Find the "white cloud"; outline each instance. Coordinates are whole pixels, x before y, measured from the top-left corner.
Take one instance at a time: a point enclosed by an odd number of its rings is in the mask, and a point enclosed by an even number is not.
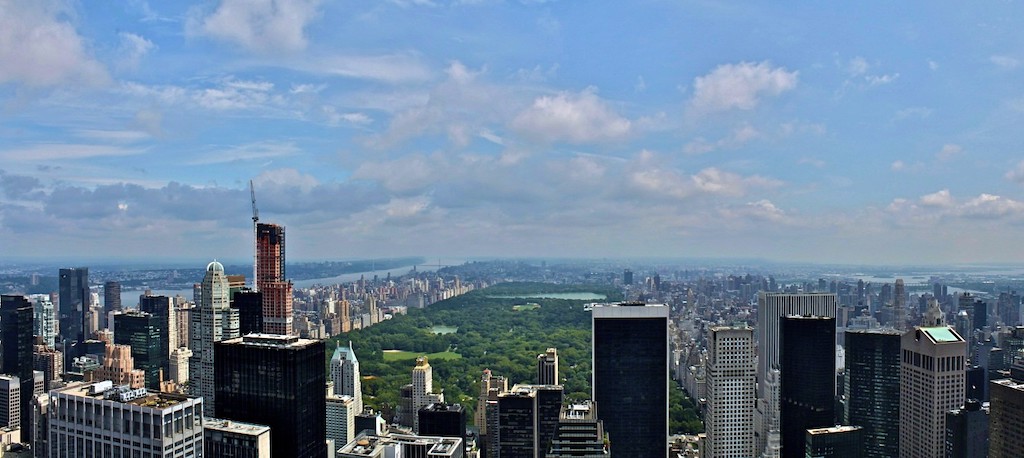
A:
[[[756,201],[747,203],[741,206],[736,207],[724,208],[719,212],[722,216],[728,219],[749,219],[781,223],[786,222],[787,216],[785,212],[768,199],[763,199]]]
[[[906,165],[904,161],[900,160],[896,160],[890,165],[890,169],[893,171],[900,171],[905,170],[907,166]]]
[[[920,201],[921,205],[936,207],[952,207],[955,203],[948,188],[933,193],[921,196]]]
[[[280,169],[268,170],[253,179],[254,185],[258,191],[263,188],[262,194],[272,194],[275,189],[297,188],[306,193],[320,185],[317,179],[310,175],[302,173],[295,169],[291,168],[282,168]],[[265,191],[269,188],[271,192]]]
[[[940,161],[948,161],[962,154],[964,150],[962,146],[954,144],[945,144],[941,149],[936,155],[936,158]]]
[[[148,39],[136,34],[125,32],[119,34],[121,41],[119,49],[120,59],[117,65],[121,70],[133,70],[137,69],[142,58],[151,51],[156,49],[156,45]]]
[[[0,151],[0,158],[12,161],[49,161],[61,159],[80,159],[100,157],[125,156],[140,154],[145,152],[145,148],[132,148],[117,146],[85,144],[43,143],[24,147]]]
[[[267,159],[297,155],[302,151],[294,143],[286,142],[264,141],[266,142],[257,142],[209,152],[194,161],[190,162],[190,165],[203,165]]]
[[[122,143],[132,143],[148,139],[152,136],[149,133],[138,130],[109,130],[87,129],[79,129],[74,131],[75,135],[84,138]]]
[[[532,106],[518,114],[510,123],[513,129],[534,140],[546,143],[562,141],[577,144],[616,140],[622,139],[630,135],[632,128],[631,121],[618,115],[598,96],[593,88],[589,88],[577,94],[563,92],[553,96],[543,96],[535,99]]]
[[[189,21],[187,31],[194,35],[204,35],[235,44],[258,53],[294,52],[305,49],[307,45],[306,27],[320,15],[319,7],[323,0],[222,0],[219,6],[207,17],[192,17]]]
[[[1013,69],[1019,67],[1021,63],[1018,59],[1009,56],[1001,55],[994,55],[989,58],[991,63],[999,67],[1006,69]]]
[[[1008,171],[1004,174],[1004,178],[1010,181],[1015,182],[1019,184],[1024,184],[1024,160],[1022,160],[1012,169]]]
[[[106,83],[109,79],[106,69],[89,54],[83,41],[73,26],[64,19],[69,12],[59,2],[42,0],[0,0],[0,84],[10,82],[40,87],[69,83],[95,85]]]
[[[847,69],[848,73],[852,76],[859,76],[863,75],[867,72],[871,65],[862,57],[858,56],[850,60],[847,65]]]
[[[959,213],[966,216],[990,218],[1024,214],[1024,203],[992,194],[983,193],[961,205],[958,209]]]
[[[723,149],[737,148],[761,136],[761,133],[748,124],[743,124],[732,131],[729,135],[714,142],[710,142],[703,138],[698,138],[684,145],[683,151],[688,154],[701,154]]]
[[[827,163],[823,160],[818,158],[812,157],[803,157],[796,162],[803,165],[803,164],[810,165],[816,168],[823,168]]]
[[[300,70],[312,73],[338,76],[347,78],[371,80],[393,83],[421,82],[430,80],[434,75],[430,68],[422,62],[421,57],[413,53],[394,53],[390,54],[360,56],[350,55],[321,56],[311,59],[285,63],[285,65]]]
[[[911,107],[903,109],[897,111],[894,116],[894,121],[899,121],[911,118],[918,118],[922,119],[927,118],[933,113],[932,109],[925,107]]]
[[[773,67],[768,61],[757,63],[747,62],[721,65],[705,76],[697,77],[694,83],[694,95],[690,102],[690,111],[695,114],[707,114],[735,109],[744,110],[753,110],[764,96],[776,96],[796,87],[798,80],[798,71],[791,72],[781,67]]]

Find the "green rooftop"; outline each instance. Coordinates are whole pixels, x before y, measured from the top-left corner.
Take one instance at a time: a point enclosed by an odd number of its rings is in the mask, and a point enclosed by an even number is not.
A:
[[[961,342],[964,340],[949,327],[929,327],[920,329],[924,332],[927,333],[930,338],[936,342],[940,343],[953,342]]]

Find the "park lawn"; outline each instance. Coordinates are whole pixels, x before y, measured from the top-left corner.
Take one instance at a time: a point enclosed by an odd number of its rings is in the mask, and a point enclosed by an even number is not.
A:
[[[398,350],[383,350],[383,357],[384,361],[392,361],[411,360],[424,355],[420,353]],[[428,360],[438,361],[443,360],[459,359],[463,357],[461,354],[450,351],[443,352],[439,352],[426,354]]]

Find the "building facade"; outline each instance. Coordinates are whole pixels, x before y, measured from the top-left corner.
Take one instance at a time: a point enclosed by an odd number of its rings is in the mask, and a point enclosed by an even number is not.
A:
[[[0,357],[0,373],[16,376],[20,383],[21,422],[20,429],[27,432],[31,430],[30,403],[33,391],[34,370],[33,347],[35,341],[33,335],[34,328],[33,323],[34,306],[25,296],[14,296],[2,295],[0,299]],[[26,438],[26,442],[30,442],[32,438]]]
[[[900,356],[901,332],[894,330],[866,330],[846,331],[846,372],[843,382],[844,399],[843,424],[862,426],[864,440],[864,456],[872,458],[886,458],[899,456]]]
[[[989,458],[1007,458],[1024,456],[1024,424],[1021,420],[1021,412],[1024,412],[1024,379],[1009,378],[990,381],[990,395]]]
[[[901,374],[899,452],[901,458],[941,458],[945,456],[945,416],[947,412],[962,406],[965,400],[965,365],[966,341],[949,326],[937,327],[918,327],[903,334],[901,338]]]
[[[706,408],[704,417],[706,438],[705,445],[702,449],[704,458],[720,458],[742,456],[755,456],[754,425],[755,389],[755,361],[753,331],[750,327],[711,327],[708,333],[708,350],[706,376]]]
[[[544,385],[556,385],[560,384],[559,377],[557,348],[548,348],[545,353],[537,355],[537,384]]]
[[[204,446],[205,456],[209,458],[223,457],[228,458],[271,458],[271,432],[269,427],[262,425],[212,418],[205,418],[204,423]]]
[[[88,338],[85,334],[85,315],[90,305],[90,292],[88,276],[88,268],[81,267],[79,268],[63,268],[59,270],[58,332],[60,342],[65,346],[62,350],[65,354],[65,366],[70,368],[70,361],[73,357],[80,356],[80,346]]]
[[[215,343],[239,337],[239,322],[237,310],[230,308],[228,281],[222,265],[215,261],[208,264],[201,287],[200,302],[197,310],[193,311],[190,349],[192,354],[189,364],[189,381],[192,387],[192,393],[203,397],[206,416],[216,416],[216,391],[214,383],[215,357]]]
[[[779,355],[780,359],[781,381],[780,410],[782,458],[803,458],[805,452],[806,430],[831,427],[835,425],[835,385],[836,381],[835,360],[835,319],[831,317],[807,316],[788,316],[781,319]]]
[[[357,413],[361,412],[363,407],[361,387],[361,377],[359,363],[350,342],[348,347],[336,347],[330,363],[331,379],[334,383],[333,390],[333,394],[340,395],[346,395],[352,397],[356,405]]]
[[[592,304],[592,380],[593,400],[601,407],[606,431],[612,440],[612,450],[628,450],[629,455],[638,458],[654,457],[661,458],[667,456],[669,368],[668,306],[663,304],[621,303],[619,304]]]

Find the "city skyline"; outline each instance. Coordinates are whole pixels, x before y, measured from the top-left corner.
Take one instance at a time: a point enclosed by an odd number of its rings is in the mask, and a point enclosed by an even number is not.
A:
[[[317,0],[229,0],[167,4],[137,0],[120,5],[2,0],[0,42],[23,44],[0,49],[0,120],[0,227],[16,241],[4,256],[90,258],[125,252],[140,258],[243,259],[250,242],[248,180],[253,178],[260,210],[294,234],[288,256],[297,259],[407,255],[618,257],[669,256],[762,258],[781,261],[865,264],[926,264],[1017,261],[1024,253],[1014,233],[1024,219],[1024,171],[1015,124],[1023,117],[1021,12],[1006,3],[967,11],[948,4],[915,9],[886,5],[722,5],[697,2],[587,5],[574,2],[410,1],[337,3]]]

